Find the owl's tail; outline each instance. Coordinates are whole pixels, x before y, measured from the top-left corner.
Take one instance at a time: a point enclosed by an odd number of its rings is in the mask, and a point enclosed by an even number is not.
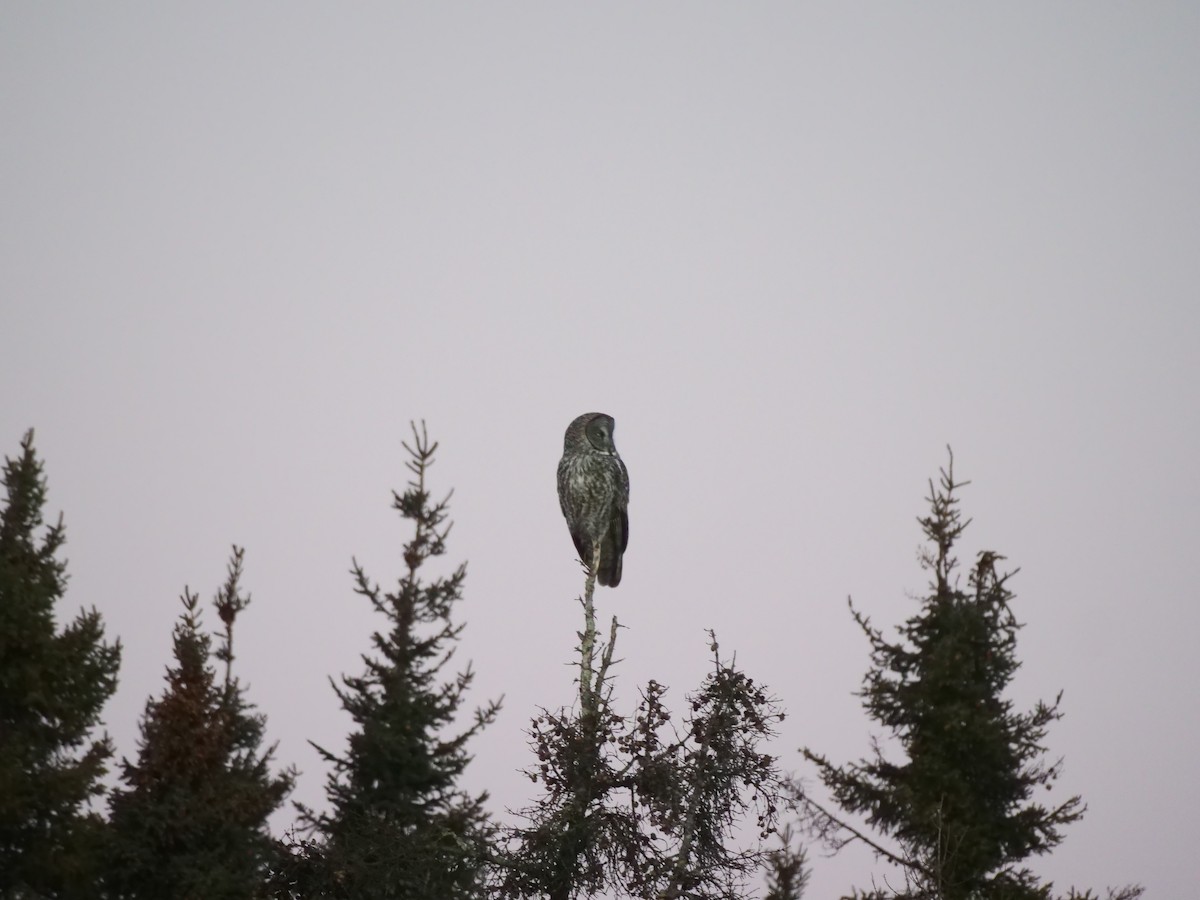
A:
[[[602,541],[600,562],[597,577],[599,584],[606,587],[615,587],[619,585],[622,573],[622,551],[618,546],[611,531]]]

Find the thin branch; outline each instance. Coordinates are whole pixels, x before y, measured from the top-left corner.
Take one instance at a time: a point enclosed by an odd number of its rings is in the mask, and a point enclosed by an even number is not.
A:
[[[608,680],[608,673],[611,663],[619,626],[617,618],[613,616],[610,627],[610,633],[608,641],[602,651],[600,668],[596,680],[596,688],[598,692],[602,692]],[[611,688],[608,696],[611,696]]]
[[[880,856],[904,868],[915,870],[927,877],[932,877],[932,873],[924,866],[913,860],[903,858],[888,850],[862,832],[831,813],[820,804],[810,798],[806,793],[799,798],[802,803],[815,809],[830,822],[864,843]]]
[[[686,872],[695,838],[697,813],[699,805],[698,798],[707,785],[708,770],[707,765],[710,748],[710,739],[715,727],[714,723],[720,722],[726,703],[725,693],[721,691],[716,708],[709,714],[700,747],[696,757],[696,777],[688,803],[688,810],[684,826],[682,840],[674,865],[670,884],[663,897],[676,898],[681,896],[683,876]],[[709,629],[715,672],[719,676],[722,667],[719,655],[719,647],[713,630]]]

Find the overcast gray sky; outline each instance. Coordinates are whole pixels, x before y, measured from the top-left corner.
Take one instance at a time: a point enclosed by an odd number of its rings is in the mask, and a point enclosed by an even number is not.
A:
[[[610,412],[632,481],[631,538],[621,587],[600,593],[600,612],[621,617],[619,700],[629,709],[646,678],[671,684],[676,701],[707,669],[706,628],[791,711],[776,751],[794,769],[803,743],[843,760],[866,753],[871,729],[854,695],[869,659],[845,596],[889,628],[913,613],[926,580],[916,560],[924,495],[952,443],[972,525],[961,550],[997,549],[1018,567],[1019,705],[1066,690],[1049,748],[1066,759],[1059,798],[1082,792],[1090,812],[1039,870],[1062,886],[1143,881],[1158,898],[1194,894],[1199,717],[1196,607],[1200,192],[1200,8],[1185,3],[849,4],[107,4],[6,2],[0,8],[0,442],[8,456],[31,425],[48,468],[51,513],[65,511],[71,579],[64,613],[94,603],[125,646],[120,689],[106,716],[123,755],[135,753],[136,721],[148,693],[160,691],[182,587],[215,592],[232,542],[245,545],[252,606],[240,622],[238,665],[286,762],[304,770],[295,798],[320,804],[325,773],[307,738],[338,747],[348,725],[325,678],[354,670],[376,622],[346,574],[353,554],[385,585],[399,575],[405,529],[389,507],[390,489],[403,487],[407,420],[424,417],[442,446],[433,486],[455,491],[449,561],[469,560],[462,659],[474,659],[480,700],[506,693],[504,715],[477,743],[470,785],[491,788],[498,812],[530,800],[524,727],[535,707],[568,703],[580,576],[553,489],[564,426],[584,410]],[[813,898],[831,896],[880,872],[866,853],[814,861]]]

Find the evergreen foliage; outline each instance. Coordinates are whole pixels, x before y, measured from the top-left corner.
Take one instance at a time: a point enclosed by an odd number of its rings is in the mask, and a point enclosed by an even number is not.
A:
[[[469,796],[457,784],[470,760],[466,744],[498,714],[498,700],[475,711],[473,724],[448,736],[474,677],[470,667],[443,681],[443,673],[464,626],[451,621],[455,605],[461,600],[466,565],[461,565],[447,577],[421,581],[420,571],[429,558],[444,555],[449,497],[433,503],[425,479],[438,445],[413,426],[414,445],[404,444],[414,477],[403,494],[393,493],[394,508],[414,525],[414,536],[403,548],[407,570],[392,593],[372,584],[356,560],[352,567],[356,590],[387,620],[388,628],[372,635],[374,655],[363,655],[364,673],[345,677],[333,689],[356,725],[342,754],[316,747],[333,768],[326,787],[330,810],[322,814],[300,806],[300,821],[312,838],[292,841],[292,858],[272,879],[276,896],[382,898],[445,900],[479,896],[493,828],[484,806],[486,795]]]
[[[250,601],[239,590],[244,551],[234,547],[226,579],[213,602],[225,630],[215,651],[211,639],[201,628],[197,594],[183,591],[183,612],[173,634],[174,665],[167,670],[167,687],[160,698],[149,700],[141,722],[138,760],[121,764],[124,787],[113,792],[110,802],[113,845],[112,864],[107,882],[110,896],[143,900],[241,900],[255,896],[277,847],[267,829],[267,818],[280,806],[294,785],[294,770],[271,774],[274,746],[262,749],[266,717],[254,712],[243,687],[232,673],[234,623]],[[213,660],[224,664],[223,679],[218,676]]]
[[[792,827],[788,826],[779,832],[780,847],[769,852],[766,859],[767,871],[767,891],[762,900],[800,900],[808,884],[811,873],[807,863],[807,853],[803,846],[795,842]]]
[[[105,643],[101,616],[94,610],[82,611],[60,631],[56,626],[55,607],[63,597],[66,583],[65,562],[57,557],[66,537],[62,521],[42,530],[46,484],[30,431],[23,437],[19,458],[5,460],[3,478],[7,501],[0,516],[0,897],[91,897],[103,839],[103,822],[88,810],[88,801],[102,793],[101,779],[113,750],[107,737],[93,738],[103,705],[116,689],[120,645]]]
[[[597,648],[592,598],[595,574],[588,574],[583,601],[586,625],[580,634],[579,705],[571,710],[544,711],[532,720],[531,743],[539,763],[526,774],[543,788],[543,797],[520,814],[528,824],[512,829],[497,865],[497,892],[500,897],[560,900],[611,895],[662,900],[744,897],[749,877],[765,860],[760,846],[737,850],[735,833],[747,813],[754,811],[760,840],[773,830],[780,787],[775,759],[760,748],[783,716],[765,689],[720,655],[716,639],[712,637],[713,668],[698,691],[686,698],[688,711],[678,729],[665,702],[666,686],[650,681],[632,718],[613,710],[610,670],[618,625],[614,617],[607,645]]]
[[[1050,852],[1062,839],[1062,828],[1081,817],[1085,808],[1078,796],[1049,807],[1033,799],[1035,791],[1051,790],[1062,764],[1044,760],[1047,726],[1060,717],[1059,700],[1017,713],[1004,693],[1019,665],[1015,654],[1018,625],[1010,606],[1013,595],[1007,584],[1015,572],[998,573],[996,565],[1005,558],[992,552],[980,552],[964,587],[956,573],[955,546],[969,522],[962,519],[955,492],[967,482],[954,482],[952,458],[937,488],[930,482],[930,514],[919,520],[930,547],[922,553],[922,566],[933,573],[930,592],[915,615],[899,628],[899,640],[889,640],[851,605],[852,614],[870,642],[872,663],[861,692],[867,713],[892,737],[903,758],[893,762],[876,740],[871,757],[841,766],[810,750],[803,750],[842,811],[863,817],[876,832],[892,839],[899,849],[891,850],[829,811],[798,786],[799,797],[811,825],[836,848],[858,838],[868,843],[878,854],[901,866],[907,884],[901,888],[873,888],[860,896],[872,898],[1049,898],[1051,886],[1040,881],[1025,864],[1030,857]]]
[[[449,495],[434,503],[425,481],[437,448],[414,424],[408,487],[392,505],[415,529],[402,554],[406,569],[393,592],[382,591],[353,560],[354,587],[387,622],[372,638],[362,673],[331,684],[355,726],[342,753],[316,748],[331,765],[324,813],[298,806],[302,836],[274,842],[266,822],[294,787],[295,770],[272,771],[275,746],[263,747],[265,724],[232,672],[234,623],[250,601],[240,590],[244,552],[236,547],[214,605],[223,628],[217,643],[202,629],[198,597],[185,589],[165,691],[145,705],[136,762],[124,761],[106,822],[90,809],[113,751],[108,737],[94,737],[103,704],[115,689],[121,646],[106,643],[99,613],[85,610],[59,631],[54,614],[66,585],[63,521],[44,527],[46,485],[30,431],[2,472],[7,501],[0,515],[0,899],[247,900],[252,897],[435,900],[572,900],[608,896],[663,900],[736,900],[750,895],[749,880],[766,867],[766,900],[800,900],[809,878],[806,855],[785,829],[778,849],[766,851],[783,788],[774,757],[762,750],[783,715],[770,693],[723,656],[711,631],[712,670],[676,717],[666,703],[667,687],[650,680],[631,716],[613,707],[616,618],[605,642],[597,637],[593,597],[598,556],[592,559],[582,602],[577,706],[534,716],[529,739],[537,761],[526,773],[543,793],[502,833],[485,810],[487,794],[469,795],[458,784],[471,758],[466,746],[499,712],[499,701],[482,706],[466,726],[457,724],[474,672],[446,673],[464,626],[453,621],[465,577],[465,564],[443,577],[425,577],[426,562],[445,553]],[[954,552],[969,522],[960,515],[952,456],[919,522],[928,544],[920,559],[932,580],[918,611],[890,639],[851,604],[851,614],[868,639],[872,660],[859,695],[870,718],[884,729],[868,757],[841,766],[805,747],[835,807],[827,807],[797,782],[793,790],[806,826],[835,850],[859,839],[900,870],[904,883],[852,890],[862,900],[1051,900],[1053,888],[1029,869],[1030,859],[1052,851],[1086,808],[1078,796],[1050,806],[1036,800],[1054,787],[1063,763],[1046,759],[1046,739],[1062,695],[1022,713],[1006,695],[1019,664],[1010,572],[998,571],[1003,555],[981,552],[963,581]],[[1106,900],[1139,900],[1142,887],[1109,888]],[[1098,894],[1071,888],[1063,900],[1098,900]],[[758,842],[746,839],[752,815]]]

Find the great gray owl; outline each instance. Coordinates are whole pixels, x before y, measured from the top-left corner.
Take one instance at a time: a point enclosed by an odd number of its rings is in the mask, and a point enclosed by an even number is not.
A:
[[[567,427],[564,440],[564,452],[557,469],[557,482],[560,505],[581,561],[590,568],[593,562],[593,547],[600,546],[600,559],[596,576],[601,586],[616,587],[622,576],[622,556],[628,541],[628,515],[629,482],[627,470],[613,443],[614,419],[608,415],[594,412],[580,415]]]

